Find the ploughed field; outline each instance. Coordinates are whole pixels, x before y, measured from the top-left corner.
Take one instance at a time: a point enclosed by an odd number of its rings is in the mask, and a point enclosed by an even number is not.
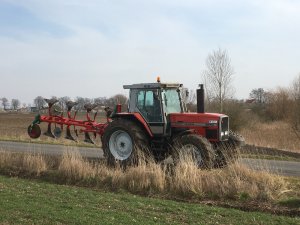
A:
[[[34,114],[12,113],[0,113],[0,135],[2,138],[5,137],[10,137],[15,138],[26,135],[27,133],[27,128],[33,120]]]

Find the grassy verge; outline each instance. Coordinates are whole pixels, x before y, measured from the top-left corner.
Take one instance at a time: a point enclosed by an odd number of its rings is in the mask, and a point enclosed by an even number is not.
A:
[[[187,159],[183,159],[174,167],[169,168],[168,166],[157,164],[148,160],[148,162],[141,160],[138,166],[130,167],[125,170],[118,168],[109,168],[103,162],[93,161],[87,161],[78,154],[69,152],[65,153],[62,157],[12,153],[6,152],[0,152],[0,173],[12,176],[35,178],[53,183],[64,184],[94,188],[101,190],[117,192],[124,191],[139,195],[193,202],[213,202],[213,204],[229,207],[241,208],[247,210],[258,210],[271,212],[276,214],[295,215],[300,212],[297,208],[287,208],[289,204],[275,204],[279,201],[283,201],[295,197],[300,198],[297,194],[299,178],[289,187],[289,181],[281,177],[264,172],[253,171],[238,163],[231,165],[224,169],[204,170],[197,169],[193,163]],[[296,190],[296,194],[292,191]]]
[[[16,178],[11,178],[0,176],[0,223],[3,224],[241,224],[241,220],[245,224],[299,224],[299,218],[293,218],[273,215],[256,212],[245,212],[233,209],[227,209],[196,204],[185,203],[173,201],[147,198],[125,193],[109,193],[83,188],[52,184],[33,180],[27,180]]]
[[[28,174],[32,177],[41,176],[55,176],[52,180],[62,181],[71,184],[76,184],[85,185],[102,188],[108,188],[112,190],[121,189],[136,193],[150,195],[156,193],[163,195],[175,196],[179,198],[190,199],[203,199],[207,198],[214,199],[240,199],[266,201],[276,198],[286,189],[286,183],[281,177],[264,172],[260,172],[254,171],[238,163],[233,164],[223,169],[205,170],[199,170],[194,163],[191,157],[182,158],[178,164],[174,167],[170,168],[166,165],[161,165],[156,163],[149,158],[142,158],[146,156],[141,155],[139,165],[134,167],[130,167],[125,170],[119,167],[115,168],[111,168],[100,162],[90,162],[85,159],[77,152],[71,151],[65,153],[62,157],[53,158],[48,156],[27,154],[20,154],[5,152],[1,152],[0,157],[0,171],[14,174]]]

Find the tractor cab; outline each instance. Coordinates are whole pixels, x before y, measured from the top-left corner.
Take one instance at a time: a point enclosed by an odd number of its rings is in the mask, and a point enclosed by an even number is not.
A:
[[[182,88],[182,84],[170,83],[162,83],[159,82],[155,83],[150,83],[127,85],[123,85],[124,89],[130,89],[128,108],[128,113],[140,113],[149,126],[149,127],[154,136],[167,134],[170,127],[168,126],[169,120],[169,115],[172,113],[183,113],[186,111],[184,102],[182,100],[181,94]]]
[[[212,142],[226,141],[229,137],[229,119],[227,115],[215,113],[204,113],[204,89],[202,84],[197,91],[197,113],[191,113],[187,112],[182,96],[185,90],[182,84],[174,83],[161,83],[158,79],[158,83],[147,83],[128,85],[124,85],[123,87],[130,90],[128,106],[128,114],[140,114],[142,117],[144,127],[150,130],[151,134],[155,137],[170,137],[174,138],[176,135],[187,131],[195,133],[207,139]]]

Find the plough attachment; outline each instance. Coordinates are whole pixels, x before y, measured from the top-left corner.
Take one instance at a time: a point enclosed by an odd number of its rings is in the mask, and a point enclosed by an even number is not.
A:
[[[71,101],[66,102],[67,112],[67,117],[65,117],[62,109],[56,104],[58,100],[53,98],[51,99],[44,99],[48,105],[48,115],[37,115],[32,123],[28,128],[28,133],[31,138],[39,138],[41,134],[41,129],[39,125],[42,121],[48,123],[47,130],[44,134],[45,135],[52,138],[60,138],[62,135],[65,126],[66,132],[65,138],[73,141],[77,141],[78,137],[78,127],[80,133],[84,133],[84,142],[94,144],[96,139],[97,135],[102,135],[107,123],[98,123],[96,121],[97,112],[96,111],[91,119],[91,112],[99,105],[95,104],[88,104],[84,105],[86,112],[86,120],[76,120],[77,110],[73,113],[73,117],[71,112],[74,106],[79,103]],[[72,136],[71,127],[77,137],[75,138]],[[107,116],[107,122],[110,120]],[[109,110],[106,107],[105,110]],[[52,130],[53,125],[54,129]]]
[[[51,123],[48,123],[48,127],[46,133],[45,131],[44,135],[52,138],[55,138],[55,136],[52,132],[52,128]]]

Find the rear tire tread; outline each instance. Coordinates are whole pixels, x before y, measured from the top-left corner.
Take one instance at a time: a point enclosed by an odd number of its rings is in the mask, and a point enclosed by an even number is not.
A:
[[[178,154],[178,149],[179,149],[184,145],[189,143],[194,145],[199,148],[198,149],[198,150],[203,158],[203,163],[202,165],[198,165],[200,169],[201,168],[205,168],[207,169],[212,168],[215,156],[215,153],[213,148],[210,142],[205,138],[199,135],[195,134],[187,134],[177,138],[174,142],[173,159],[175,164],[176,164],[179,158]]]

